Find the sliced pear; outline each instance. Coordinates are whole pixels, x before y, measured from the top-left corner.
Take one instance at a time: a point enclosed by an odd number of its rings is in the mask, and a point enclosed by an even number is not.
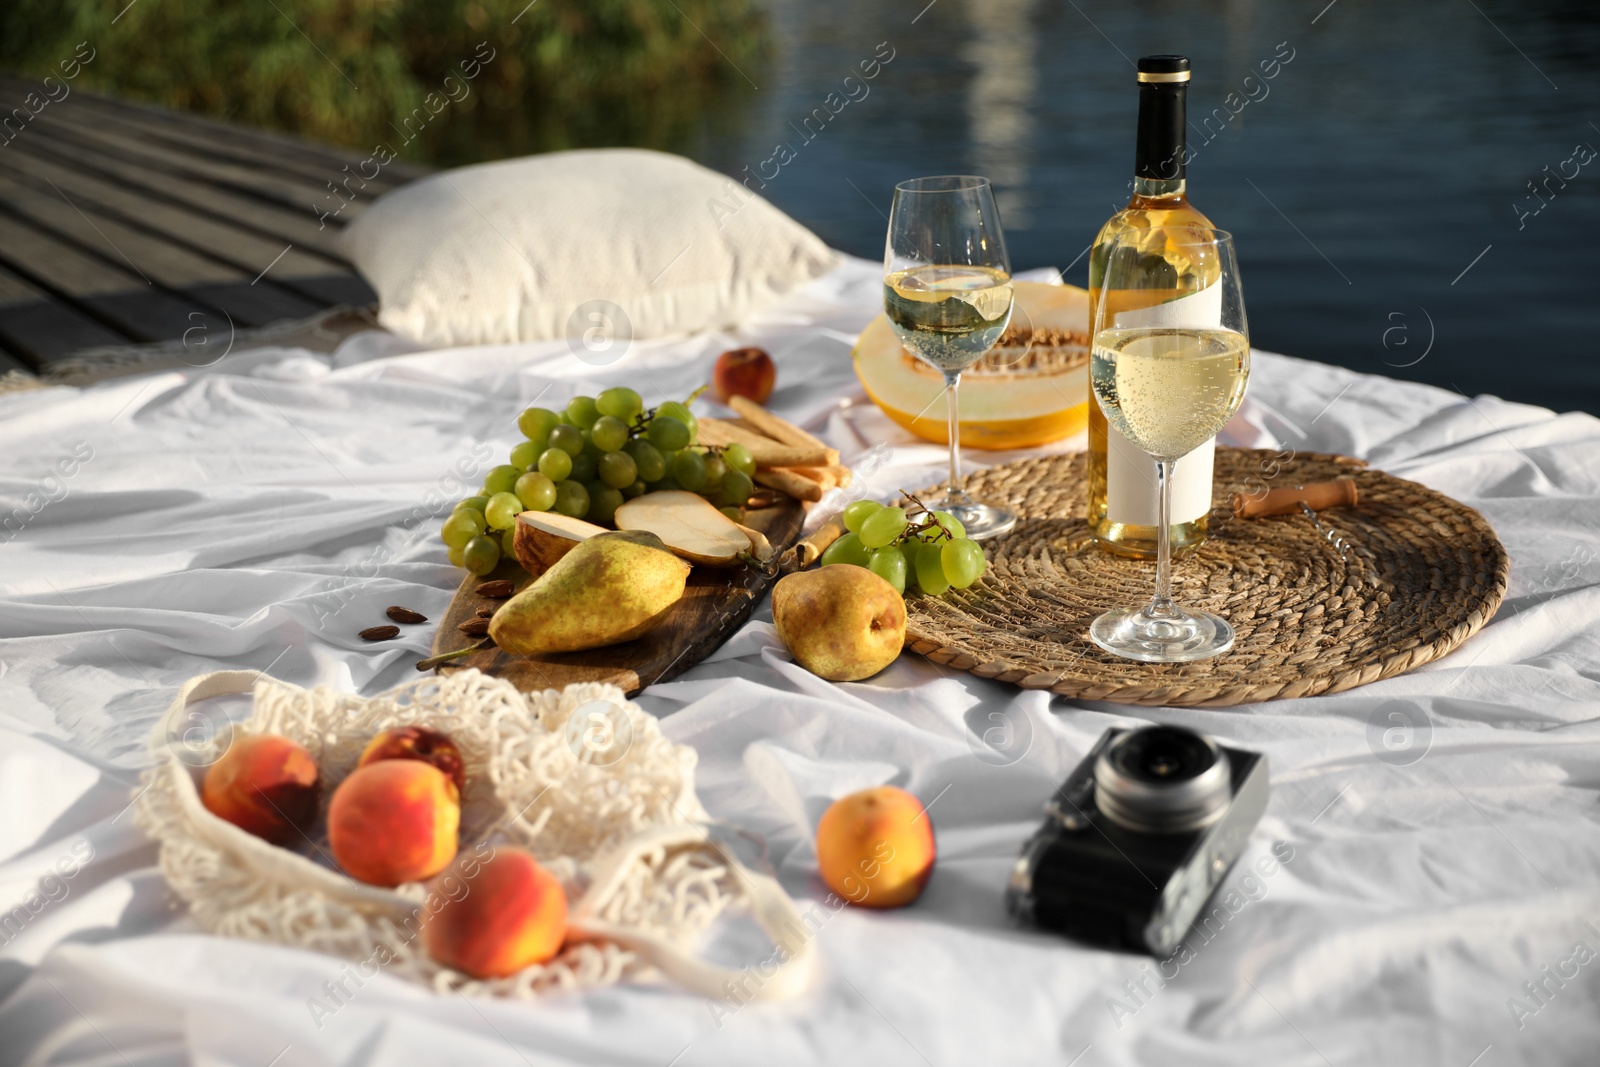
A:
[[[518,515],[513,540],[514,552],[520,564],[535,577],[541,575],[580,543],[592,537],[608,532],[604,528],[589,522],[553,512],[525,511]]]
[[[744,530],[701,496],[687,491],[669,490],[644,494],[618,507],[614,519],[618,530],[635,530],[653,533],[673,552],[693,563],[711,566],[732,566],[738,564],[740,555],[752,552],[753,542]]]
[[[758,562],[765,563],[770,560],[774,552],[772,545],[765,535],[759,531],[742,524],[735,523],[738,529],[745,534],[750,544],[750,552]]]

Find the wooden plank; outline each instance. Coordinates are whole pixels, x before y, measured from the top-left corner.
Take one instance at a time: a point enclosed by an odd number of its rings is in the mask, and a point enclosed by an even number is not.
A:
[[[371,150],[363,151],[300,138],[282,132],[245,125],[206,115],[74,90],[74,104],[162,136],[213,149],[221,145],[268,164],[317,176],[330,165],[335,172],[369,158]],[[400,185],[432,173],[432,168],[417,162],[396,160],[384,166],[374,185],[388,187]],[[0,74],[0,86],[17,94],[37,89],[37,85],[12,76]]]
[[[14,372],[32,377],[34,373],[33,369],[25,360],[22,354],[14,352],[7,348],[5,338],[0,335],[0,376],[10,372]]]
[[[292,203],[299,203],[303,197],[315,194],[333,197],[326,184],[357,173],[358,160],[349,162],[328,160],[305,163],[298,150],[274,149],[278,162],[269,161],[265,153],[255,154],[216,143],[167,123],[131,122],[120,116],[103,114],[88,108],[63,108],[52,118],[48,111],[40,119],[53,121],[56,129],[69,129],[87,136],[99,137],[123,147],[136,149],[207,174],[211,179],[243,184],[265,194],[287,198]],[[347,193],[370,201],[389,189],[389,185],[352,179]],[[292,150],[294,162],[283,162]]]
[[[123,128],[71,120],[71,109],[63,108],[53,116],[48,109],[27,129],[28,136],[67,140],[87,152],[110,155],[164,175],[195,180],[265,204],[306,212],[314,220],[325,213],[330,222],[341,226],[360,214],[367,204],[360,200],[344,201],[325,186],[309,179],[293,180],[267,173],[258,168],[220,162],[205,158],[197,152],[181,154],[150,144]]]
[[[0,153],[0,173],[8,174],[43,195],[67,196],[80,207],[181,247],[194,254],[220,262],[241,273],[259,274],[265,265],[273,264],[260,284],[286,289],[321,306],[347,302],[354,296],[366,303],[370,290],[351,275],[341,284],[333,279],[350,274],[337,261],[311,250],[279,242],[166,202],[154,201],[98,176],[38,156],[19,153]]]
[[[178,114],[86,96],[77,107],[63,110],[61,118],[80,118],[97,126],[136,131],[140,137],[182,154],[195,153],[234,164],[258,168],[319,187],[350,174],[362,178],[349,186],[355,194],[369,200],[429,172],[423,167],[404,168],[396,159],[380,166],[367,154],[325,150],[312,142],[264,138],[254,131],[214,122],[199,126],[181,121]]]
[[[719,568],[697,566],[692,571],[683,597],[659,626],[635,641],[585,651],[534,657],[513,655],[492,647],[442,666],[442,672],[472,667],[508,680],[524,691],[563,686],[582,681],[611,682],[631,695],[655,682],[669,680],[710,655],[745,622],[778,576],[749,567]],[[458,626],[484,608],[494,609],[504,602],[477,596],[475,588],[487,579],[468,574],[439,624],[432,647],[434,656],[466,648],[479,641],[460,633]],[[797,540],[806,514],[801,503],[787,499],[773,507],[749,512],[745,523],[765,534],[778,554]],[[532,579],[514,561],[505,561],[489,578],[508,578],[524,585]]]
[[[48,363],[85,348],[128,344],[130,338],[56,300],[48,293],[8,270],[0,267],[0,342],[33,370],[41,369]]]
[[[116,269],[6,211],[0,211],[0,265],[61,303],[138,343],[179,337],[198,321],[214,322],[216,310],[174,296],[143,282],[132,270]],[[202,320],[190,319],[192,312],[206,317]]]
[[[310,211],[270,205],[217,188],[202,181],[179,178],[154,172],[142,166],[81,148],[62,139],[17,138],[6,151],[21,151],[77,168],[120,185],[142,197],[169,204],[268,237],[315,251],[331,261],[349,266],[338,247],[339,228],[331,222],[321,227]]]
[[[62,162],[58,157],[20,152],[0,152],[0,169],[31,179],[34,185],[44,190],[61,190],[76,200],[92,201],[99,210],[116,213],[157,228],[175,238],[188,238],[194,243],[239,255],[241,268],[262,262],[263,253],[270,260],[287,243],[275,234],[267,236],[236,221],[197,210],[178,199],[157,199],[121,181]],[[348,267],[342,258],[299,244],[280,263],[278,273],[288,276],[316,276]]]
[[[0,210],[9,210],[73,244],[82,252],[111,261],[122,260],[142,278],[170,292],[185,294],[198,304],[224,311],[238,325],[261,325],[289,318],[304,318],[326,306],[274,287],[253,285],[250,275],[128,226],[66,198],[42,194],[0,174]]]
[[[390,162],[346,204],[327,188],[366,154],[76,91],[71,101],[48,108],[0,153],[0,372],[13,365],[41,368],[84,349],[178,339],[196,325],[226,329],[224,319],[241,329],[310,316],[335,303],[370,305],[376,297],[341,253],[337,244],[340,228],[382,192],[427,172],[418,165]],[[22,81],[0,74],[0,92],[25,86]],[[319,220],[315,208],[341,205],[341,212]]]

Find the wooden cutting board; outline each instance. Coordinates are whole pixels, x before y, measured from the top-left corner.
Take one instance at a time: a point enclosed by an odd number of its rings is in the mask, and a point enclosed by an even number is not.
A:
[[[559,687],[578,682],[610,682],[631,696],[650,684],[675,677],[713,652],[745,622],[778,576],[743,565],[732,568],[694,567],[683,595],[663,624],[635,641],[578,652],[534,657],[514,655],[493,647],[440,666],[440,673],[472,667],[508,680],[525,692]],[[504,578],[517,582],[519,589],[531,579],[515,562],[503,562],[492,574],[481,577],[469,574],[459,588],[436,633],[432,652],[438,655],[465,648],[482,640],[462,634],[457,627],[483,608],[495,609],[506,601],[479,597],[474,590],[486,581]],[[746,524],[764,533],[778,555],[798,540],[806,513],[799,502],[787,499],[773,507],[747,512]]]

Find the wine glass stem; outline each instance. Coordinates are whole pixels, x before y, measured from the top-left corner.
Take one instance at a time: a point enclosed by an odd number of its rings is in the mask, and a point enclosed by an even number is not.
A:
[[[959,396],[960,372],[944,373],[946,389],[950,469],[948,494],[952,497],[958,497],[962,493],[960,460],[959,411]]]
[[[1155,594],[1150,604],[1145,610],[1145,616],[1153,618],[1170,617],[1177,613],[1171,597],[1171,565],[1169,532],[1171,504],[1171,486],[1174,461],[1160,458],[1157,462],[1157,489],[1158,501],[1157,524],[1157,565]]]

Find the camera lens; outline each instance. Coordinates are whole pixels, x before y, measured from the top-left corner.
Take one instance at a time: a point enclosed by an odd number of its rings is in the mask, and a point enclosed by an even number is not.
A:
[[[1220,753],[1208,740],[1192,732],[1170,727],[1158,726],[1138,730],[1123,736],[1111,750],[1113,766],[1122,774],[1139,781],[1153,784],[1178,783],[1197,777],[1215,764]]]
[[[1121,734],[1101,753],[1095,768],[1098,808],[1120,827],[1141,832],[1185,832],[1208,826],[1222,816],[1230,800],[1230,768],[1226,755],[1207,737],[1179,727],[1151,726]]]

